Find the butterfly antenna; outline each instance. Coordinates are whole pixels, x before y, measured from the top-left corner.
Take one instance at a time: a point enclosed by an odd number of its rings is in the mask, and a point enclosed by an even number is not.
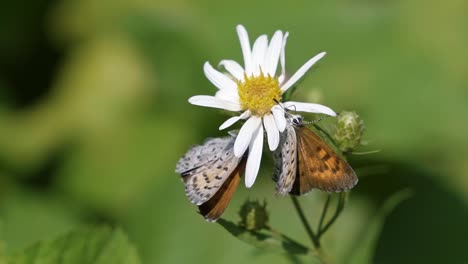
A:
[[[278,105],[282,108],[285,115],[287,117],[292,119],[294,116],[294,115],[289,113],[288,110],[291,110],[283,106],[283,104],[274,98],[273,99],[277,104]],[[292,108],[295,108],[291,111],[296,111],[296,106],[294,105],[289,106]]]
[[[286,116],[287,116],[291,115],[287,112],[287,109],[282,105],[284,104],[280,104],[282,103],[277,100],[278,99],[273,98],[274,102],[279,106],[280,106]]]
[[[282,106],[280,107],[284,109],[284,107],[282,105],[277,99],[273,98],[273,101],[280,106]]]
[[[286,114],[287,112],[287,110],[292,111],[296,111],[296,107],[295,105],[291,105],[291,106],[287,108],[288,107],[284,107],[284,105],[280,102],[274,98],[273,100],[283,109]],[[289,108],[294,108],[292,109],[287,109]]]
[[[326,115],[328,116],[324,116],[315,120],[311,121],[303,121],[304,124],[314,124],[325,119],[329,118],[331,116]]]

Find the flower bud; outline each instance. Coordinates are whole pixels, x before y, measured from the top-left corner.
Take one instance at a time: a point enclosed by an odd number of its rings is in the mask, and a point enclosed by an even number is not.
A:
[[[245,229],[254,231],[259,230],[267,226],[268,218],[268,214],[266,210],[266,202],[263,203],[263,205],[257,201],[251,201],[247,200],[242,206],[239,212],[241,219],[240,226],[244,227]]]
[[[344,111],[337,116],[337,120],[335,133],[333,137],[342,152],[347,152],[351,151],[357,147],[361,145],[361,138],[363,133],[365,129],[363,120],[354,112],[350,112]]]

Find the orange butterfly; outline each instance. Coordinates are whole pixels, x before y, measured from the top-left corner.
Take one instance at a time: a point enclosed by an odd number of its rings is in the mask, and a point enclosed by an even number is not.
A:
[[[282,134],[280,145],[274,154],[276,168],[273,178],[276,183],[276,192],[283,195],[289,194],[300,195],[307,193],[315,188],[323,191],[332,192],[339,192],[348,191],[357,184],[358,179],[355,173],[348,163],[336,153],[312,130],[304,126],[302,117],[298,115],[289,115],[287,128]]]

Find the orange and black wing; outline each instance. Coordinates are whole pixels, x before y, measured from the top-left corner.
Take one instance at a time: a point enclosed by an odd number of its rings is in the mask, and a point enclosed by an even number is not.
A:
[[[223,213],[227,207],[233,195],[236,190],[238,185],[243,171],[245,167],[245,160],[243,160],[229,176],[224,182],[214,195],[207,201],[199,206],[200,213],[203,215],[206,220],[213,222],[217,220]]]
[[[296,128],[298,156],[298,162],[296,179],[290,194],[299,195],[304,194],[315,188],[323,191],[332,192],[341,192],[349,190],[356,185],[358,179],[355,173],[348,163],[335,153],[332,148],[325,143],[315,132],[306,127],[302,126]]]

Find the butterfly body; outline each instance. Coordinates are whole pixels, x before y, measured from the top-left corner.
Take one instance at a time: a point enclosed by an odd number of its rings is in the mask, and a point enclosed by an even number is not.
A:
[[[289,194],[300,195],[310,192],[313,188],[329,192],[340,192],[347,191],[356,185],[358,178],[348,163],[320,138],[315,132],[304,125],[300,116],[291,116],[288,121],[288,125],[285,131],[282,135],[280,146],[274,153],[276,168],[275,173],[273,178],[276,182],[276,192],[283,195]]]

